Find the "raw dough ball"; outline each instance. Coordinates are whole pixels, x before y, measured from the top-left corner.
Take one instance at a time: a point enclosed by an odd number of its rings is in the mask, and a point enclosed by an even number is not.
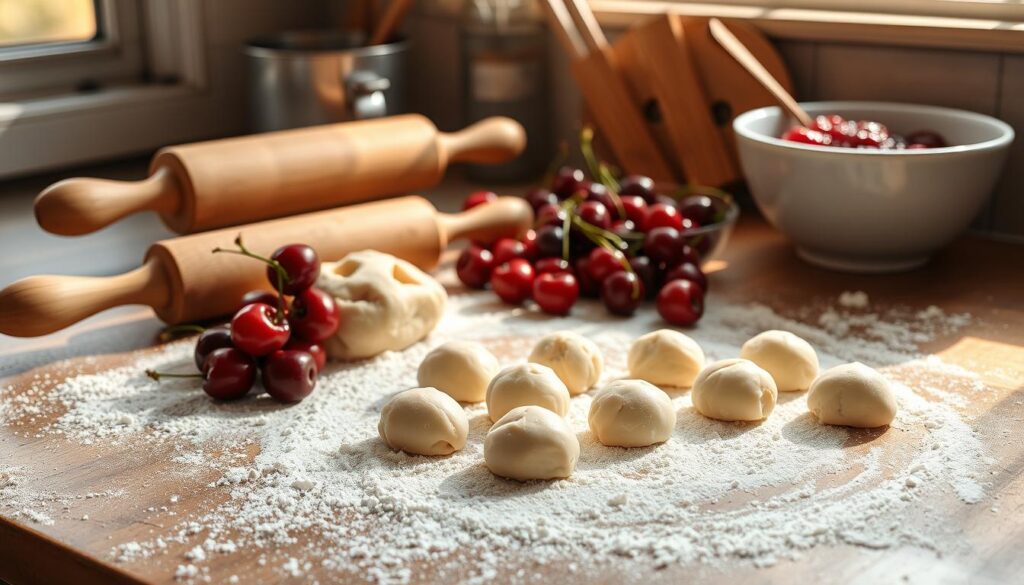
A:
[[[515,408],[500,418],[488,432],[484,444],[484,457],[486,466],[496,475],[522,481],[538,479],[568,478],[573,471],[580,453],[580,446],[574,431],[565,419],[549,410],[538,406],[529,405]]]
[[[864,428],[874,428],[890,424],[896,415],[897,405],[894,395],[886,378],[872,368],[860,363],[852,363],[834,367],[822,373],[810,387],[807,397],[807,404],[810,411],[821,423]]]
[[[693,385],[694,381],[704,364],[705,357],[702,349],[693,339],[677,331],[666,329],[662,329],[643,335],[634,341],[628,353],[628,366],[631,377],[644,380],[658,386],[689,387]]]
[[[358,359],[371,357],[388,350],[401,350],[422,339],[434,328],[442,316],[447,296],[443,287],[432,278],[410,263],[387,254],[371,250],[365,250],[349,254],[339,262],[323,263],[316,286],[335,297],[341,313],[341,326],[336,334],[325,342],[327,353],[336,359]]]
[[[489,416],[492,422],[496,421],[516,407],[527,405],[536,405],[550,410],[562,417],[568,412],[570,395],[565,385],[549,367],[538,364],[526,363],[504,368],[491,381],[486,392],[486,400]]]
[[[818,374],[819,364],[815,350],[808,342],[792,333],[779,330],[769,330],[755,336],[744,343],[741,349],[740,357],[752,361],[765,370],[773,377],[778,391],[800,391],[808,389]]]
[[[603,359],[598,348],[594,342],[574,332],[564,331],[547,334],[541,338],[531,352],[528,361],[550,367],[566,386],[571,396],[585,392],[593,386],[599,378],[603,367]]]
[[[468,418],[461,406],[450,396],[434,388],[427,387],[407,390],[396,395],[382,409],[378,430],[381,437],[390,448],[420,455],[447,455],[464,448],[468,433]]]
[[[774,408],[777,398],[777,388],[770,374],[749,360],[743,359],[726,359],[711,364],[702,371],[694,382],[692,392],[692,401],[695,408],[703,415],[710,418],[726,421],[758,421],[767,418]]]
[[[676,422],[676,413],[667,394],[657,387],[643,380],[618,380],[606,386],[598,392],[591,404],[588,419],[589,427],[600,443],[608,446],[631,447],[641,447],[663,442],[670,438]]]
[[[463,402],[479,402],[485,399],[488,384],[499,370],[498,360],[488,350],[478,343],[463,341],[449,341],[432,350],[422,361],[417,372],[419,386],[434,387],[446,393],[456,400]]]

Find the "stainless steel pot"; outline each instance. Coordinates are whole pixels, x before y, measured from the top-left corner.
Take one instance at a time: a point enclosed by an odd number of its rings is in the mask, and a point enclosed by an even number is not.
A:
[[[259,132],[407,113],[408,108],[407,63],[408,42],[403,41],[373,46],[362,46],[363,35],[338,31],[301,31],[285,33],[253,40],[245,46],[249,65],[250,121],[252,129]]]

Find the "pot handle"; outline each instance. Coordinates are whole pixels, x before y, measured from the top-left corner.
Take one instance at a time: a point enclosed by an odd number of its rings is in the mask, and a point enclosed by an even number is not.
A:
[[[354,120],[383,117],[388,113],[384,91],[391,87],[390,80],[371,71],[357,70],[350,73],[345,80],[346,94],[348,98],[348,104]]]

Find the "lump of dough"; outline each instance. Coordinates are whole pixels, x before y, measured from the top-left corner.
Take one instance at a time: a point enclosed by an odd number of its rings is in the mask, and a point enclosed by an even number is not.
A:
[[[424,387],[435,387],[460,402],[479,402],[485,399],[487,387],[500,368],[497,358],[481,345],[474,342],[456,340],[447,342],[432,350],[422,361],[417,372],[418,384]]]
[[[755,336],[744,343],[741,349],[740,357],[752,361],[771,375],[775,382],[778,391],[802,391],[808,389],[818,374],[819,362],[815,350],[807,341],[787,331],[769,330]]]
[[[643,380],[659,386],[682,387],[691,387],[694,381],[704,364],[705,357],[702,349],[693,339],[677,331],[666,329],[662,329],[643,335],[634,341],[628,353],[628,366],[631,377]]]
[[[316,286],[334,297],[341,313],[341,325],[335,335],[325,341],[326,352],[332,357],[338,359],[357,359],[368,358],[389,350],[401,350],[422,339],[432,331],[442,316],[447,298],[444,288],[431,277],[410,263],[387,254],[371,250],[350,253],[338,262],[322,264]]]
[[[632,447],[641,447],[667,441],[671,436],[676,420],[676,414],[671,401],[666,393],[657,387],[643,380],[618,380],[602,388],[591,403],[588,419],[589,426],[599,442],[607,446]]]
[[[810,387],[807,397],[808,410],[822,423],[864,428],[872,428],[884,426],[891,423],[897,413],[897,404],[889,383],[879,372],[861,363],[851,363],[834,367],[823,372]]]
[[[534,347],[527,361],[547,366],[552,369],[565,385],[572,396],[585,392],[595,384],[601,375],[603,364],[603,359],[599,350],[594,342],[576,333],[568,331],[549,333],[541,338]]]
[[[749,360],[743,359],[726,359],[708,365],[698,376],[693,385],[692,392],[692,402],[697,411],[706,417],[726,421],[758,421],[767,418],[774,408],[777,398],[777,388],[770,374]]]
[[[524,481],[528,480],[566,478],[572,474],[580,453],[580,447],[577,437],[566,420],[550,410],[534,405],[516,407],[500,418],[487,433],[484,444],[484,462],[492,473],[502,477]]]
[[[378,429],[380,436],[390,448],[420,455],[447,455],[464,448],[468,433],[468,418],[461,406],[451,397],[437,389],[428,387],[407,390],[396,395],[382,409]]]
[[[486,392],[486,400],[489,417],[493,423],[517,406],[534,405],[548,409],[560,416],[564,416],[568,412],[570,395],[565,385],[551,369],[543,365],[532,363],[525,363],[502,369],[491,381]]]

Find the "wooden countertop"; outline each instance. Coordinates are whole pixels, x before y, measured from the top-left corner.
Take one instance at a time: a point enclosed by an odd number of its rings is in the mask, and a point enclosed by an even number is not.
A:
[[[925,268],[901,275],[867,276],[840,274],[813,268],[798,260],[784,238],[757,218],[744,218],[736,229],[718,271],[711,276],[714,295],[764,303],[785,314],[815,297],[833,297],[846,290],[865,290],[875,306],[904,305],[921,308],[935,304],[950,312],[970,312],[973,324],[951,336],[938,338],[926,349],[981,375],[994,392],[970,408],[978,426],[1003,435],[991,448],[1000,464],[990,483],[1004,513],[992,514],[986,506],[958,506],[955,511],[971,545],[971,554],[940,558],[907,548],[874,551],[850,546],[813,549],[800,559],[763,570],[743,565],[711,579],[718,582],[753,583],[809,580],[886,582],[908,573],[948,583],[1006,582],[1024,575],[1024,557],[1019,550],[1024,538],[1024,427],[1024,253],[1023,247],[966,237],[939,255]],[[60,518],[53,526],[30,526],[0,515],[0,578],[13,583],[94,583],[173,582],[176,560],[116,564],[109,559],[113,545],[146,537],[154,519],[142,511],[165,502],[175,491],[172,478],[162,478],[167,453],[156,451],[107,456],[100,450],[75,445],[48,435],[36,437],[30,432],[47,421],[39,420],[15,428],[0,426],[0,461],[31,459],[53,467],[53,473],[31,480],[34,488],[56,494],[68,489],[80,493],[93,481],[130,484],[141,476],[149,478],[147,490],[120,505],[99,499],[76,504],[76,511],[102,521],[85,523]],[[58,334],[32,340],[0,339],[0,384],[24,387],[36,376],[49,374],[54,384],[71,373],[102,369],[126,361],[130,352],[151,346],[160,326],[148,309],[128,308],[104,313]],[[238,555],[229,572],[216,572],[215,579],[237,572],[247,583],[278,578],[255,564],[255,555]],[[181,513],[227,496],[219,487],[189,498]],[[53,364],[58,358],[102,354],[98,359]]]

